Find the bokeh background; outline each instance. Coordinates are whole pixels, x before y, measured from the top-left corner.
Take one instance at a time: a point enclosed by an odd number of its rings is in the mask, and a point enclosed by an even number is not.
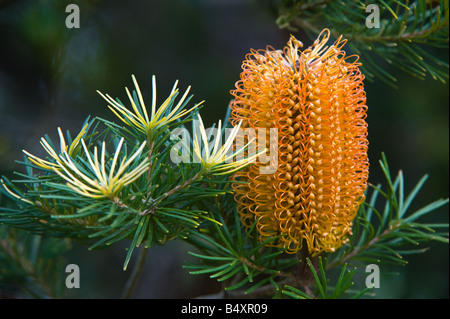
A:
[[[268,1],[226,0],[149,0],[145,1],[89,0],[78,1],[48,0],[0,0],[0,174],[12,177],[13,172],[22,169],[15,161],[23,158],[22,148],[38,155],[43,152],[38,141],[45,133],[56,139],[56,127],[77,132],[88,115],[114,119],[102,98],[96,93],[97,89],[112,96],[126,99],[125,86],[132,87],[131,73],[138,79],[145,98],[151,97],[151,76],[156,75],[159,98],[165,98],[177,78],[181,92],[191,84],[195,102],[207,101],[201,113],[208,125],[224,117],[231,96],[229,92],[239,78],[242,61],[251,48],[260,49],[269,45],[281,49],[289,39],[290,31],[278,29],[275,22],[276,16]],[[377,80],[366,83],[371,165],[370,181],[375,184],[383,181],[378,162],[382,151],[386,153],[393,174],[401,168],[406,178],[406,189],[410,190],[425,173],[431,176],[411,208],[418,208],[439,198],[448,197],[449,176],[449,86],[429,78],[422,81],[393,69],[392,73],[398,78],[399,89],[394,89]],[[189,298],[218,291],[218,284],[207,277],[189,275],[182,267],[188,258],[186,244],[174,241],[163,247],[152,248],[148,256],[144,274],[134,294],[134,298]],[[378,296],[382,298],[448,298],[448,245],[431,243],[429,251],[422,255],[410,256],[407,267],[381,268],[382,278]],[[67,295],[73,298],[117,298],[130,272],[121,271],[128,243],[119,243],[106,250],[88,251],[86,246],[76,244],[66,257],[69,263],[79,264],[81,271],[81,288],[69,291]],[[79,4],[82,24],[79,29],[66,29],[66,6],[71,3]],[[448,205],[433,213],[432,222],[448,222]],[[312,41],[301,31],[295,34],[307,47]],[[448,49],[433,52],[448,60]],[[386,275],[390,271],[400,272],[398,276]]]

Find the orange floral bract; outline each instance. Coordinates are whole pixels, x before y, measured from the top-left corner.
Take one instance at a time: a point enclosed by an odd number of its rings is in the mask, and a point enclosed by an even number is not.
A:
[[[236,83],[236,89],[230,92],[233,96],[231,121],[234,126],[242,120],[242,128],[277,128],[279,137],[272,143],[267,129],[266,149],[277,151],[271,153],[276,167],[274,173],[262,174],[260,169],[263,164],[259,161],[235,174],[233,186],[241,220],[249,228],[255,223],[261,241],[279,236],[277,240],[270,242],[272,246],[280,247],[291,253],[295,253],[305,245],[312,256],[322,252],[332,252],[347,242],[358,207],[363,201],[369,172],[365,93],[357,56],[346,57],[342,48],[347,41],[340,38],[332,45],[327,46],[329,31],[325,29],[311,47],[301,51],[302,44],[292,36],[287,45],[282,51],[269,47],[265,50],[253,51],[247,55],[242,67],[241,80]]]

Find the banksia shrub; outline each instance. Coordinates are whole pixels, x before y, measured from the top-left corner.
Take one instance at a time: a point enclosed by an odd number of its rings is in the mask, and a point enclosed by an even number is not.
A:
[[[367,101],[374,113],[389,109],[384,126],[401,121],[404,129],[414,127],[404,151],[425,160],[422,140],[428,141],[429,148],[445,150],[445,139],[430,141],[426,125],[413,125],[447,108],[447,88],[425,82],[422,90],[414,90],[418,79],[396,81],[395,67],[419,79],[448,81],[449,0],[374,1],[270,1],[270,14],[277,13],[276,25],[300,33],[285,38],[285,48],[253,50],[245,57],[241,73],[207,77],[200,64],[220,70],[230,63],[242,64],[242,56],[197,63],[223,47],[212,44],[206,53],[198,49],[199,41],[191,41],[190,33],[199,31],[197,23],[169,36],[176,42],[168,46],[163,29],[147,28],[148,19],[135,19],[136,28],[114,22],[141,12],[170,12],[170,17],[159,17],[169,30],[186,14],[213,13],[199,5],[166,11],[167,7],[132,8],[100,14],[104,7],[80,5],[81,12],[90,13],[83,33],[67,30],[80,12],[67,5],[65,13],[58,0],[51,0],[25,6],[13,6],[0,20],[5,23],[5,61],[19,61],[33,72],[15,72],[12,64],[0,78],[5,94],[0,94],[0,118],[4,118],[0,132],[0,158],[4,163],[0,182],[0,298],[165,297],[169,298],[296,299],[381,297],[441,297],[449,292],[438,285],[424,285],[404,280],[392,293],[389,273],[406,274],[396,266],[408,265],[410,255],[424,254],[416,269],[444,278],[448,251],[440,250],[428,254],[429,242],[448,243],[448,197],[428,201],[428,194],[447,195],[440,176],[430,176],[434,186],[419,196],[428,174],[414,183],[402,173],[442,164],[442,157],[429,156],[418,168],[415,162],[394,173],[383,150],[394,150],[395,166],[401,162],[398,148],[405,134],[395,134],[390,144],[380,130],[371,126],[371,144],[377,141],[376,131],[381,133],[378,175],[371,155],[371,180],[368,184],[369,170],[365,90],[381,90],[388,95]],[[127,271],[128,281],[101,288],[101,283],[85,279],[104,267]],[[232,102],[224,104],[225,118],[217,118],[221,104],[203,100],[202,95],[219,98],[219,90],[231,75],[236,80]],[[192,96],[190,87],[159,85],[148,70],[164,80],[181,67],[183,79],[199,83],[199,95]],[[208,313],[210,317],[219,307],[198,306],[190,300],[169,308],[175,315]],[[266,313],[277,311],[263,303],[227,309],[227,313]],[[136,69],[140,85],[133,75],[123,93],[115,93],[116,82],[127,69]],[[79,40],[97,39],[97,34],[113,37],[95,44],[87,56],[83,45],[76,52]],[[40,139],[28,138],[48,125],[47,116],[63,121]],[[124,254],[122,260],[92,258],[98,248]],[[272,41],[270,26],[257,25],[262,34],[253,34],[248,40]],[[146,260],[151,251],[153,262],[164,265],[183,259],[183,271],[170,267],[152,267]],[[76,112],[76,117],[58,115],[69,106],[84,106]],[[230,49],[247,45],[245,36],[226,44]],[[15,150],[26,148],[14,164],[6,164]],[[72,122],[88,109],[93,111],[83,124]],[[21,113],[26,105],[34,109],[36,120]],[[46,36],[53,19],[57,37]],[[36,56],[24,54],[27,47],[42,52]],[[205,276],[218,282],[214,293]],[[405,118],[403,109],[414,107],[414,114]],[[438,121],[434,132],[439,132],[447,123]],[[383,89],[384,84],[400,88],[398,92]],[[186,271],[199,278],[184,281]],[[125,50],[115,49],[118,35]],[[140,1],[147,7],[163,1]],[[220,29],[213,38],[226,41]],[[300,41],[307,38],[315,42],[304,47]],[[79,245],[86,245],[90,255],[83,254]],[[47,20],[39,32],[39,18]],[[97,106],[109,111],[97,115]],[[141,289],[147,280],[159,280]],[[26,41],[14,41],[18,33]],[[368,80],[373,82],[370,88],[362,83]],[[56,118],[46,111],[58,111]]]
[[[236,83],[236,89],[231,92],[235,98],[231,105],[232,110],[231,121],[234,125],[242,121],[242,134],[263,139],[270,158],[270,166],[259,161],[235,174],[234,192],[242,222],[249,228],[255,222],[261,241],[279,236],[278,240],[270,241],[270,245],[283,248],[288,252],[294,253],[305,247],[311,256],[323,252],[333,252],[347,241],[352,229],[352,223],[363,200],[369,172],[366,112],[367,108],[364,87],[357,56],[347,56],[342,48],[347,41],[340,38],[331,46],[327,46],[329,31],[325,29],[311,47],[301,52],[302,43],[292,36],[287,45],[282,51],[269,47],[265,50],[253,51],[247,55],[242,67],[241,80]],[[270,136],[269,129],[276,129],[278,137]],[[266,136],[255,133],[264,127]]]

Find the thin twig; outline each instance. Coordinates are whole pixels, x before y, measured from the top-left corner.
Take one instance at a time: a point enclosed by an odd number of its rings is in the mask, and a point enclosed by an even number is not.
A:
[[[328,264],[326,268],[330,269],[338,265],[342,264],[346,262],[363,251],[370,248],[370,247],[378,242],[383,239],[383,237],[389,234],[395,230],[397,229],[394,227],[391,229],[387,229],[380,234],[380,235],[373,238],[365,245],[364,245],[357,249],[352,250],[352,251],[345,255],[340,259],[332,263]]]
[[[121,299],[129,299],[132,295],[132,294],[141,275],[144,268],[145,262],[148,251],[149,250],[144,247],[142,247],[137,259],[136,264],[130,276],[127,281],[121,296]]]
[[[156,199],[155,200],[153,204],[151,209],[148,209],[141,213],[141,215],[144,215],[153,212],[163,200],[164,200],[178,191],[189,186],[189,185],[197,180],[202,174],[202,172],[197,172],[194,176],[187,180],[182,184],[177,186],[165,193],[160,197]]]
[[[244,257],[240,257],[239,260],[243,263],[252,268],[264,273],[273,273],[273,271],[264,267],[256,265],[251,261]],[[279,276],[283,277],[294,278],[294,276],[292,273],[288,273],[281,271],[277,271],[276,275]]]
[[[260,287],[249,293],[246,293],[245,290],[232,290],[228,291],[224,290],[216,293],[195,297],[195,299],[253,299],[269,297],[273,296],[277,289],[273,284],[267,284]],[[282,286],[289,283],[292,279],[284,279],[276,284]]]
[[[154,143],[152,140],[152,138],[148,137],[147,141],[149,149],[148,157],[149,165],[147,176],[148,180],[150,180],[152,175],[153,167],[153,157]],[[150,194],[149,195],[150,197]]]

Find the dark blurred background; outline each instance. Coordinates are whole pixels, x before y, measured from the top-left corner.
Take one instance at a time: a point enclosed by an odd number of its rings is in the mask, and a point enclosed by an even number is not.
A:
[[[96,90],[126,100],[125,86],[132,87],[131,74],[135,74],[145,98],[151,97],[151,76],[156,74],[159,103],[168,93],[177,78],[182,92],[191,84],[195,102],[207,101],[201,113],[208,125],[224,117],[234,84],[239,78],[242,61],[251,48],[260,49],[269,45],[281,49],[289,39],[290,32],[278,28],[275,23],[276,15],[266,1],[218,0],[172,0],[124,1],[2,0],[0,7],[0,174],[12,177],[13,171],[23,169],[14,161],[23,158],[22,149],[42,155],[39,139],[44,133],[56,138],[57,126],[77,133],[88,114],[115,119]],[[402,168],[406,180],[406,190],[410,190],[424,174],[430,174],[429,180],[411,208],[418,208],[439,198],[448,197],[449,137],[449,85],[430,79],[420,81],[393,68],[391,72],[398,78],[399,89],[394,89],[377,80],[365,83],[369,109],[368,114],[371,168],[370,181],[376,184],[384,181],[378,164],[381,152],[385,152],[393,174]],[[134,294],[135,298],[187,298],[218,291],[218,283],[205,277],[190,276],[182,267],[187,258],[187,245],[172,241],[167,246],[150,249],[144,275]],[[378,296],[382,298],[448,298],[448,245],[430,243],[431,250],[421,255],[411,256],[407,267],[381,268],[381,272],[398,271],[400,276],[383,275]],[[117,298],[130,271],[121,271],[128,243],[119,243],[107,250],[89,252],[86,246],[76,245],[67,257],[69,262],[79,264],[81,271],[81,288],[67,293],[74,298]],[[71,3],[79,5],[82,24],[79,29],[66,29],[66,6]],[[429,222],[448,222],[448,205],[434,213]],[[307,46],[313,42],[300,32],[295,34]],[[434,52],[447,58],[448,50]]]

